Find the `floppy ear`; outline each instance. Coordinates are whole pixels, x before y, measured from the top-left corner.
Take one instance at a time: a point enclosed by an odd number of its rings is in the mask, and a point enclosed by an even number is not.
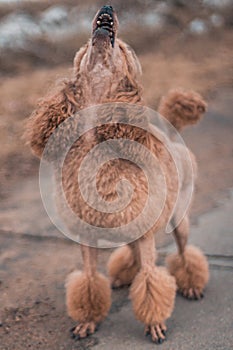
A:
[[[38,108],[34,111],[29,119],[26,124],[26,130],[23,137],[31,148],[33,152],[36,156],[41,157],[46,144],[49,138],[53,133],[58,126],[66,119],[71,116],[75,114],[79,107],[78,98],[79,90],[76,85],[74,81],[64,81],[62,85],[57,89],[59,90],[54,91],[47,96],[38,104]]]
[[[74,60],[74,73],[76,77],[77,79],[78,77],[78,76],[80,69],[82,59],[85,54],[86,54],[90,41],[88,43],[81,48],[79,50],[76,54]]]
[[[141,93],[142,89],[140,83],[138,82],[138,78],[141,74],[141,66],[139,61],[134,51],[130,47],[120,40],[118,39],[119,48],[120,48],[122,56],[124,60],[124,67],[123,69],[124,77],[120,80],[115,93],[114,100],[121,102],[128,102],[135,103],[141,101]]]
[[[120,40],[118,39],[120,49],[124,56],[126,61],[128,74],[129,74],[131,79],[136,80],[142,73],[141,65],[138,59],[136,54],[132,48],[131,47]]]

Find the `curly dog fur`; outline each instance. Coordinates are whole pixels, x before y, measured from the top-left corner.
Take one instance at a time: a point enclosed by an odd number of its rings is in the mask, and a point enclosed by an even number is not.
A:
[[[126,245],[115,250],[111,255],[108,262],[108,275],[109,275],[112,287],[117,288],[126,285],[130,285],[134,279],[134,278],[139,270],[139,265],[135,259],[132,251],[130,247]]]
[[[120,248],[111,255],[108,265],[108,271],[112,285],[116,287],[131,284],[130,294],[136,318],[145,324],[145,331],[151,335],[153,341],[160,342],[165,339],[165,320],[171,316],[174,305],[176,286],[187,297],[200,298],[208,279],[208,263],[198,248],[186,247],[189,230],[189,223],[187,214],[174,230],[174,235],[178,248],[178,253],[169,256],[167,260],[168,270],[156,267],[156,253],[154,239],[154,234],[165,227],[170,219],[179,188],[177,170],[171,155],[159,138],[138,127],[130,125],[111,124],[99,126],[82,137],[72,145],[64,163],[62,184],[67,201],[75,214],[95,226],[103,224],[107,227],[114,227],[131,222],[141,211],[144,206],[148,192],[146,179],[141,169],[125,159],[113,160],[102,166],[96,179],[97,189],[104,199],[111,202],[117,198],[116,184],[121,180],[122,175],[131,182],[135,190],[131,202],[123,213],[101,213],[85,204],[76,180],[82,159],[94,146],[103,141],[116,138],[123,138],[139,142],[156,156],[164,174],[167,188],[167,193],[162,214],[159,219],[145,235],[128,246]],[[143,107],[142,90],[138,80],[141,71],[139,61],[131,48],[117,37],[118,22],[116,14],[110,5],[100,9],[94,19],[92,37],[84,47],[79,50],[74,59],[74,71],[72,79],[66,80],[41,101],[28,121],[25,136],[29,145],[37,156],[41,157],[49,138],[59,126],[77,112],[89,106],[100,105],[106,102],[126,102]],[[111,303],[110,285],[106,278],[97,272],[97,249],[81,245],[85,271],[72,273],[66,284],[68,314],[80,324],[73,330],[75,335],[82,338],[95,331],[97,323],[103,320],[107,314]],[[178,130],[187,125],[196,123],[206,110],[206,104],[198,93],[175,90],[162,98],[158,110]],[[170,143],[179,160],[179,171],[182,179],[181,192],[185,193],[188,183],[186,161],[182,160],[183,146],[174,142],[171,135]],[[59,140],[45,156],[50,162],[67,141],[67,135],[60,128]],[[75,230],[75,225],[67,218],[61,202],[59,206],[60,212],[70,229]],[[155,187],[159,189],[162,185],[159,179]],[[190,153],[192,161],[195,168],[195,157]],[[172,222],[176,223],[176,213],[173,214]],[[136,117],[132,115],[132,121]]]
[[[177,89],[175,90],[171,90],[166,96],[162,97],[158,110],[160,114],[168,118],[171,123],[177,130],[181,130],[184,126],[196,123],[206,111],[207,105],[206,103],[198,93],[192,91],[190,92],[184,91],[181,89]]]
[[[175,279],[169,274],[165,268],[161,267],[154,267],[150,269],[141,269],[135,278],[132,284],[130,291],[130,296],[132,300],[133,304],[133,309],[135,313],[136,318],[142,322],[147,325],[151,325],[162,324],[164,320],[170,317],[174,306],[176,286]]]
[[[100,322],[105,318],[108,313],[111,303],[111,298],[110,285],[108,279],[102,275],[98,273],[96,273],[91,277],[84,273],[80,271],[75,271],[69,275],[66,283],[67,293],[67,305],[68,313],[70,317],[77,321],[84,322],[88,322],[92,321],[96,323]]]
[[[166,262],[169,270],[171,274],[175,277],[178,288],[184,296],[190,298],[190,299],[195,298],[199,299],[201,296],[204,288],[208,281],[209,277],[208,264],[207,260],[200,250],[196,247],[192,246],[187,246],[185,250],[183,255],[178,254],[174,253],[167,257]]]

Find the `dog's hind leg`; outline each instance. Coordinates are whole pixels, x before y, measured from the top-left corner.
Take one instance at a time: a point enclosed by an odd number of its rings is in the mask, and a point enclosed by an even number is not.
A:
[[[72,331],[73,336],[77,339],[85,337],[95,332],[97,324],[105,318],[109,310],[111,303],[111,291],[108,279],[101,274],[97,272],[97,249],[86,246],[81,246],[84,267],[82,272],[78,271],[71,273],[68,277],[66,285],[66,300],[68,313],[71,318],[78,322],[78,325]]]
[[[199,299],[203,297],[203,292],[204,288],[208,281],[209,276],[208,265],[207,260],[201,250],[196,247],[189,245],[187,245],[187,241],[189,232],[189,221],[186,215],[173,232],[178,248],[178,252],[172,254],[167,257],[167,266],[171,274],[176,278],[176,282],[179,290],[181,294],[189,299]]]
[[[114,251],[111,255],[108,262],[108,274],[110,278],[111,286],[114,288],[118,288],[126,285],[130,285],[139,270],[139,266],[138,262],[136,258],[136,254],[135,249],[133,245],[126,245],[119,248]]]
[[[176,291],[176,285],[174,277],[170,275],[164,267],[155,266],[156,254],[154,238],[153,234],[148,234],[134,243],[137,245],[140,262],[140,270],[133,281],[130,291],[130,295],[132,302],[133,308],[136,318],[145,324],[145,330],[146,334],[150,334],[154,342],[161,343],[165,338],[166,327],[165,324],[166,319],[169,318],[173,310]]]

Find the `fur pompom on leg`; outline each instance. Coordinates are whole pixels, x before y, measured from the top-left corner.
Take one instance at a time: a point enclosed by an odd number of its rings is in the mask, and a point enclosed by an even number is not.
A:
[[[175,279],[169,274],[165,268],[161,267],[152,267],[149,269],[143,269],[138,273],[133,282],[130,292],[130,296],[132,300],[133,308],[136,318],[142,322],[147,325],[163,323],[167,318],[169,318],[173,310],[175,297],[176,287]]]
[[[135,260],[131,248],[128,246],[123,246],[114,251],[111,255],[108,262],[108,273],[110,278],[111,284],[113,288],[118,288],[122,286],[131,284],[139,269],[138,265]]]
[[[167,266],[171,274],[176,278],[176,282],[179,290],[184,296],[190,299],[200,299],[203,295],[203,290],[207,283],[209,278],[209,274],[208,263],[206,258],[201,251],[201,250],[196,247],[192,246],[187,246],[187,247],[182,255],[177,253],[172,254],[168,256],[166,260]]]
[[[101,274],[96,272],[93,276],[88,276],[85,272],[75,271],[69,275],[66,284],[66,300],[68,315],[74,320],[79,322],[79,324],[73,331],[74,334],[81,338],[85,337],[89,334],[94,332],[96,328],[96,324],[102,321],[107,315],[111,305],[111,291],[109,281]]]
[[[162,98],[158,108],[158,112],[163,116],[170,121],[170,122],[177,130],[181,130],[185,125],[197,123],[200,119],[202,115],[206,112],[207,107],[207,103],[203,99],[198,93],[191,91],[184,91],[180,89],[176,89],[170,91],[167,95]]]
[[[151,334],[152,340],[156,342],[162,342],[165,338],[166,327],[164,322],[168,319],[173,311],[176,291],[176,286],[175,279],[169,274],[165,268],[161,267],[154,267],[147,268],[142,268],[135,278],[131,287],[130,294],[134,311],[136,318],[145,324],[145,331],[147,334]]]

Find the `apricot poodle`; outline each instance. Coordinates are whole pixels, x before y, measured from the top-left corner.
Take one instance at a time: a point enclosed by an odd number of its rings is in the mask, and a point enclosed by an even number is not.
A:
[[[74,213],[91,224],[97,226],[101,224],[105,227],[116,227],[129,222],[137,216],[143,208],[148,194],[146,182],[142,169],[126,159],[116,159],[103,166],[96,179],[98,189],[105,200],[111,202],[117,197],[116,185],[123,175],[132,182],[135,192],[130,203],[123,212],[112,213],[100,212],[85,203],[76,180],[82,159],[95,145],[105,140],[123,138],[138,141],[157,157],[165,176],[167,191],[162,214],[152,227],[141,237],[113,252],[108,263],[109,280],[97,271],[97,257],[98,249],[93,246],[81,244],[84,267],[83,271],[75,271],[68,277],[66,285],[66,300],[68,313],[78,324],[73,331],[77,338],[83,338],[95,332],[97,325],[107,316],[111,303],[111,287],[130,285],[130,295],[135,317],[144,324],[146,333],[151,335],[153,342],[161,343],[166,337],[166,321],[172,314],[177,289],[188,299],[200,299],[208,280],[208,263],[202,252],[196,247],[187,245],[189,230],[189,219],[187,213],[179,223],[179,202],[175,213],[173,210],[178,190],[183,194],[187,192],[186,163],[182,158],[183,146],[175,143],[171,134],[169,142],[180,158],[181,186],[179,186],[176,167],[169,151],[156,136],[136,126],[111,123],[107,125],[101,125],[85,135],[75,142],[65,160],[63,175],[63,186],[66,198]],[[77,112],[90,106],[103,104],[107,102],[125,102],[143,107],[142,91],[138,78],[141,72],[140,64],[133,50],[117,37],[118,23],[116,14],[111,6],[103,6],[97,13],[93,21],[92,37],[85,46],[80,49],[75,56],[73,78],[65,82],[41,101],[27,123],[26,138],[35,154],[40,158],[49,139],[58,126]],[[179,131],[186,125],[196,123],[206,110],[206,104],[198,93],[175,90],[162,98],[158,111]],[[156,251],[154,237],[158,231],[165,228],[169,221],[175,227],[173,232],[179,251],[167,257],[167,268],[156,266]],[[54,156],[66,141],[66,137],[61,132],[61,139],[47,155],[47,159],[52,161]],[[61,204],[60,215],[66,217]],[[190,154],[195,169],[195,157]],[[67,224],[76,229],[67,219]],[[161,185],[158,179],[157,188]]]

